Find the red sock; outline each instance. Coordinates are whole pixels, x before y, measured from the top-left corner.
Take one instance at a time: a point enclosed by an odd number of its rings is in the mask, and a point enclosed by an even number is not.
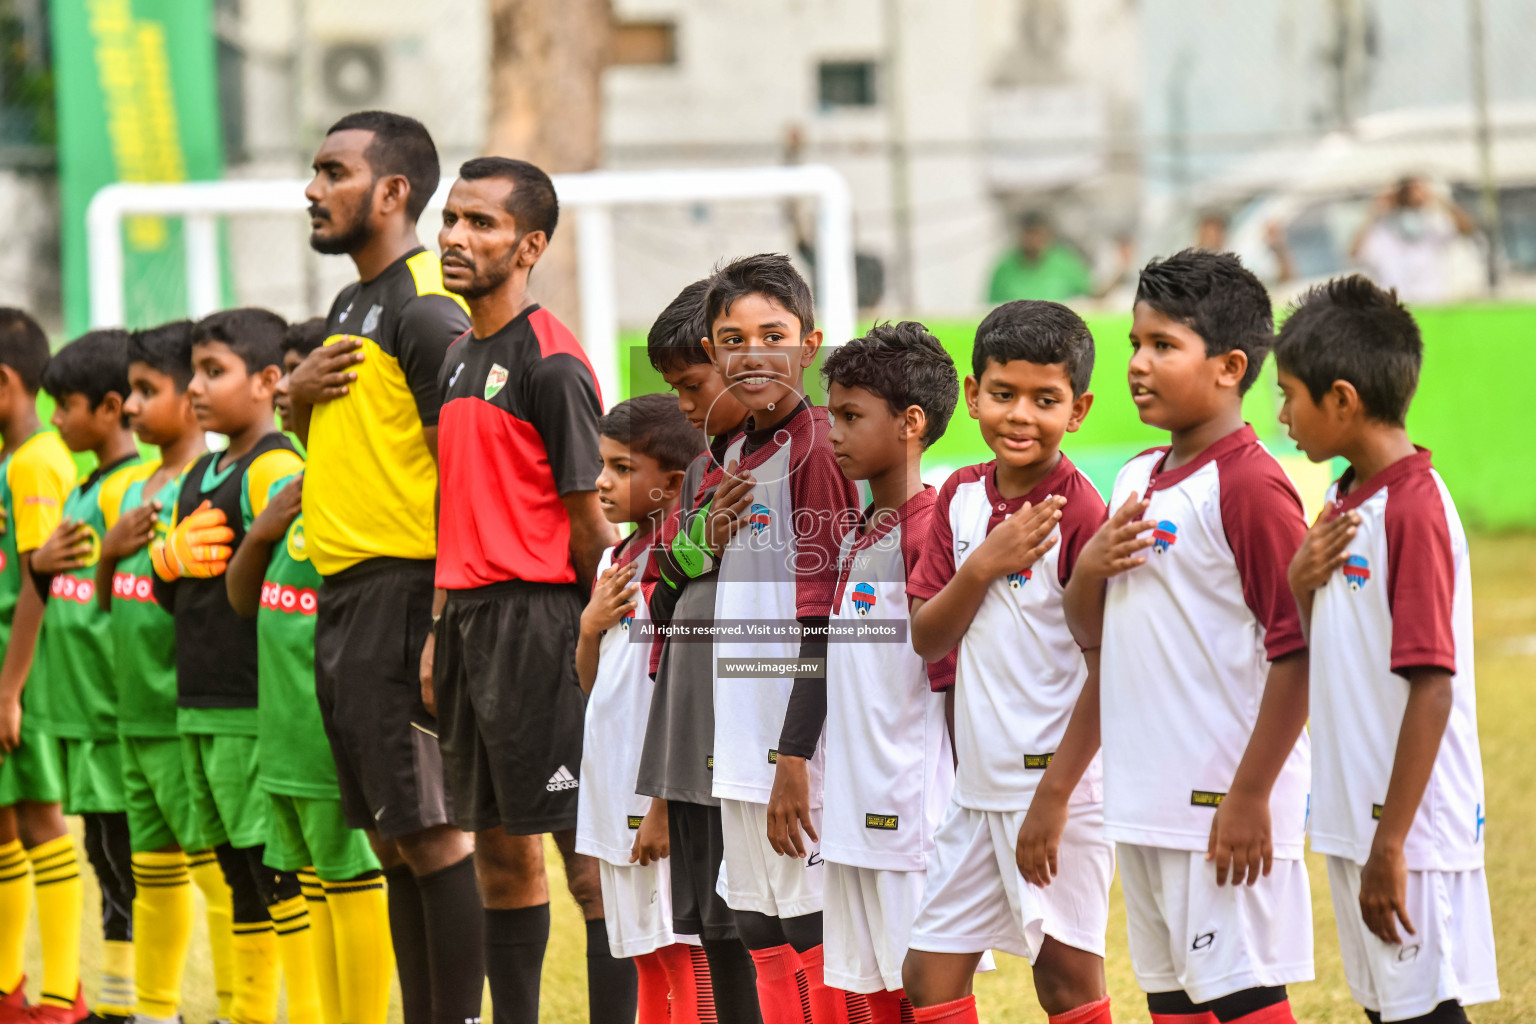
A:
[[[652,952],[633,957],[638,979],[638,1024],[668,1024],[670,1014],[668,996],[668,976],[659,952]]]
[[[903,989],[878,991],[864,996],[869,1006],[871,1024],[914,1024],[913,1007],[906,997]]]
[[[1214,1014],[1208,1011],[1191,1014],[1169,1014],[1151,1013],[1152,1024],[1219,1024]]]
[[[1063,1013],[1047,1017],[1050,1024],[1112,1024],[1109,996],[1106,996],[1095,1002],[1084,1004]]]
[[[968,995],[960,999],[931,1006],[914,1008],[914,1018],[917,1024],[979,1024],[974,995]]]
[[[868,1024],[870,1009],[866,999],[862,994],[852,993],[827,986],[824,981],[823,965],[824,961],[824,946],[818,945],[799,954],[802,969],[807,983],[813,1024]]]
[[[1284,1000],[1235,1019],[1227,1024],[1297,1024],[1294,1016],[1288,1000]]]
[[[802,988],[805,984],[799,957],[792,946],[786,943],[780,946],[750,951],[756,969],[757,989],[763,1024],[809,1024],[811,1017],[807,992]]]
[[[672,1024],[706,1024],[701,1015],[707,1002],[708,1024],[714,1024],[715,1020],[712,989],[710,985],[707,962],[700,947],[676,943],[655,951],[665,971],[670,992],[670,1010]],[[702,978],[695,967],[694,953],[702,964]]]
[[[718,1024],[718,1017],[708,959],[702,945],[687,945],[691,971],[693,976],[696,1005],[696,1017],[698,1024]]]

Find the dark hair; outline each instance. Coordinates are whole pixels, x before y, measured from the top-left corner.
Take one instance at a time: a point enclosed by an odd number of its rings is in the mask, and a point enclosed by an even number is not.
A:
[[[822,366],[822,379],[828,384],[862,388],[884,399],[893,415],[902,415],[910,405],[916,405],[924,411],[927,423],[922,440],[924,449],[943,436],[958,401],[958,376],[952,359],[937,338],[921,323],[906,321],[895,324],[877,324],[863,337],[833,348]]]
[[[505,203],[505,208],[512,216],[521,236],[533,231],[543,231],[548,239],[552,239],[559,218],[559,204],[552,181],[542,169],[526,161],[494,156],[470,159],[460,166],[459,177],[466,180],[506,179],[514,186]]]
[[[989,361],[1003,363],[1019,360],[1045,365],[1063,364],[1075,398],[1086,392],[1090,383],[1095,357],[1094,340],[1085,322],[1067,306],[1054,302],[1039,300],[1017,300],[1002,304],[991,311],[977,328],[972,355],[972,372],[979,382]]]
[[[42,375],[42,388],[57,402],[62,403],[67,395],[78,394],[85,396],[93,410],[99,407],[108,395],[114,393],[125,400],[130,391],[127,375],[129,333],[123,329],[110,328],[89,331],[65,346],[50,359]]]
[[[344,116],[328,129],[327,135],[350,130],[369,131],[375,136],[364,151],[364,156],[375,177],[401,175],[409,181],[410,191],[406,206],[407,215],[414,224],[439,185],[440,167],[437,151],[429,132],[420,121],[404,115],[382,111],[359,111]]]
[[[642,454],[655,459],[664,471],[684,470],[705,448],[705,438],[702,432],[691,425],[678,408],[676,399],[664,392],[639,396],[616,404],[599,422],[599,433]]]
[[[191,355],[193,324],[191,320],[179,320],[130,333],[127,348],[128,363],[141,362],[173,379],[178,391],[184,391],[192,378]]]
[[[1423,350],[1419,327],[1408,310],[1398,301],[1396,292],[1382,289],[1359,274],[1335,279],[1309,289],[1292,308],[1279,333],[1275,351],[1278,366],[1304,383],[1315,404],[1340,379],[1355,387],[1368,417],[1396,426],[1402,426],[1418,382]]]
[[[290,324],[287,329],[280,350],[285,354],[290,351],[296,351],[302,356],[306,356],[323,345],[327,336],[327,320],[322,317],[314,317],[307,320]]]
[[[49,344],[46,334],[36,320],[25,311],[11,307],[0,307],[0,362],[17,374],[27,392],[34,395],[38,392],[50,354]]]
[[[785,254],[765,253],[737,259],[716,270],[707,293],[705,303],[705,321],[709,326],[707,333],[712,337],[713,323],[739,299],[750,294],[759,294],[775,301],[799,321],[802,340],[814,330],[814,314],[811,290]]]
[[[245,307],[214,313],[197,322],[193,329],[192,341],[193,345],[221,341],[242,359],[248,373],[255,373],[269,366],[281,367],[283,347],[288,326],[284,319],[271,311],[254,307]]]
[[[705,302],[711,282],[710,277],[690,283],[673,299],[652,324],[647,337],[647,354],[652,367],[659,372],[665,372],[668,368],[709,363],[709,357],[701,341],[710,334],[709,322],[704,318]]]
[[[1231,252],[1213,252],[1189,248],[1162,260],[1152,260],[1140,273],[1135,302],[1145,302],[1154,310],[1187,326],[1201,337],[1208,358],[1237,350],[1245,353],[1249,362],[1237,392],[1244,395],[1257,378],[1265,357],[1274,344],[1272,301],[1260,280]]]

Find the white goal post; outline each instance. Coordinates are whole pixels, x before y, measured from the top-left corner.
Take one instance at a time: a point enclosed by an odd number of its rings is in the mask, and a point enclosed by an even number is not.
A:
[[[552,176],[561,208],[575,212],[583,343],[605,396],[619,396],[619,330],[615,280],[612,208],[623,205],[687,204],[711,201],[797,197],[815,200],[815,268],[818,311],[828,343],[837,344],[853,338],[856,324],[851,194],[842,174],[823,164],[779,167],[662,171],[600,171]],[[105,186],[94,195],[86,212],[91,327],[121,326],[125,315],[122,222],[137,214],[182,218],[189,316],[197,318],[218,310],[222,304],[218,217],[246,214],[304,213],[309,205],[303,195],[306,179],[169,183],[118,183]],[[452,181],[444,181],[426,209],[440,211]]]

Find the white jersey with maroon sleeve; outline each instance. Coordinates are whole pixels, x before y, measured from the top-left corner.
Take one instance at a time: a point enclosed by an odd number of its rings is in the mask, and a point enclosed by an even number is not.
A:
[[[1433,666],[1453,673],[1453,703],[1434,768],[1403,848],[1408,870],[1459,872],[1483,867],[1484,788],[1476,718],[1470,571],[1466,537],[1453,502],[1425,449],[1384,469],[1362,487],[1347,493],[1352,470],[1329,493],[1330,506],[1345,489],[1337,513],[1357,510],[1362,519],[1341,570],[1315,592],[1311,621],[1310,699],[1313,754],[1312,846],[1319,852],[1366,863],[1389,782],[1409,692],[1408,669]]]
[[[1101,653],[1101,713],[1106,834],[1118,842],[1191,851],[1207,850],[1214,810],[1228,790],[1255,726],[1271,660],[1305,649],[1296,606],[1287,581],[1288,565],[1306,531],[1300,497],[1275,460],[1247,425],[1212,444],[1194,460],[1173,470],[1164,469],[1168,449],[1155,449],[1133,458],[1117,476],[1110,507],[1117,510],[1133,492],[1151,500],[1144,518],[1156,523],[1145,563],[1108,580]],[[1304,731],[1281,770],[1271,795],[1272,834],[1277,857],[1302,857],[1309,788],[1308,741]]]
[[[804,406],[778,427],[745,433],[728,448],[724,463],[738,462],[755,480],[745,524],[739,528],[720,556],[715,605],[715,713],[713,795],[718,798],[766,804],[771,794],[779,741],[794,675],[720,672],[721,659],[796,659],[800,653],[800,637],[783,629],[798,619],[828,616],[836,583],[840,538],[858,516],[857,490],[840,472],[826,437],[829,425],[825,409]],[[820,807],[822,758],[819,750],[810,767],[811,801]]]
[[[991,531],[1027,503],[1034,505],[1054,494],[1067,498],[1056,531],[1058,542],[1032,567],[992,582],[958,648],[955,706],[955,742],[959,759],[953,799],[958,805],[980,811],[1027,810],[1041,777],[1062,738],[1087,674],[1086,662],[1064,619],[1063,591],[1078,555],[1105,518],[1104,502],[1089,480],[1063,455],[1047,477],[1027,496],[1004,500],[996,490],[996,462],[960,469],[941,487],[934,506],[932,539],[924,548],[907,590],[912,597],[927,600],[938,594]],[[1097,757],[1085,774],[1073,799],[1100,800],[1100,763]]]
[[[954,774],[942,693],[953,681],[953,657],[928,665],[911,648],[907,594],[908,567],[930,535],[935,492],[927,487],[894,512],[883,515],[863,534],[858,527],[849,531],[842,543],[827,655],[827,716],[821,853],[828,861],[863,868],[899,871],[921,871],[932,848],[932,838],[948,802]]]
[[[648,670],[650,643],[631,641],[640,638],[648,613],[644,589],[636,594],[636,610],[604,634],[600,640],[598,671],[586,708],[580,775],[576,851],[627,868],[636,831],[652,800],[636,794],[636,779],[653,686]],[[635,581],[641,580],[651,548],[645,543],[627,543],[605,550],[597,570],[599,577],[610,565],[636,563]]]

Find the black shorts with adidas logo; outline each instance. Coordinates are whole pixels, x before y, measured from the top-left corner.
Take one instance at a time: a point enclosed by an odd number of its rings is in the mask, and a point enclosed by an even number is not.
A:
[[[577,585],[507,581],[469,590],[450,591],[435,633],[434,686],[444,767],[458,827],[474,831],[499,826],[515,836],[576,828],[585,702],[575,670],[574,654],[584,600]]]

